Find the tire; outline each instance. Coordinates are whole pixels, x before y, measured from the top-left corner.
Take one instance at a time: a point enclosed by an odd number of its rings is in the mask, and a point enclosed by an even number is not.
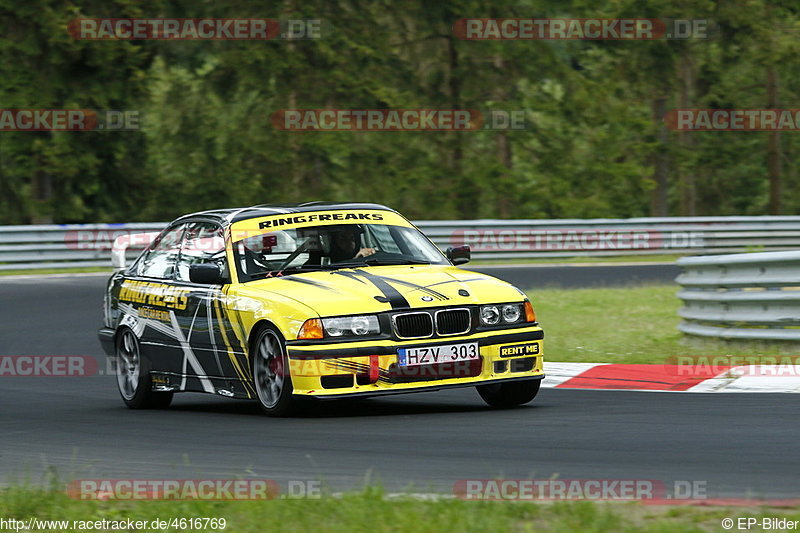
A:
[[[147,358],[142,356],[137,337],[131,329],[124,328],[119,330],[115,342],[117,384],[121,396],[125,404],[132,409],[161,409],[169,406],[173,398],[173,392],[156,392],[152,390],[151,365]]]
[[[496,408],[508,408],[528,403],[535,398],[540,388],[541,383],[541,379],[536,379],[504,383],[490,384],[476,386],[477,390],[482,399],[490,406]]]
[[[298,404],[297,399],[293,397],[293,389],[284,340],[281,334],[273,326],[265,326],[259,330],[254,339],[252,350],[252,361],[254,385],[259,403],[262,409],[267,415],[278,417],[290,415],[296,411]]]

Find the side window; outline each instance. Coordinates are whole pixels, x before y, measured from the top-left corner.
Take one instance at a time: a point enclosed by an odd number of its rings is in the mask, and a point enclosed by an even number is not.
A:
[[[225,266],[225,244],[222,228],[212,223],[204,222],[196,222],[188,224],[184,235],[177,267],[177,280],[190,281],[189,270],[192,264],[213,263],[219,265],[223,273],[227,273]]]
[[[179,246],[185,225],[180,225],[164,233],[142,257],[138,263],[136,269],[136,274],[140,276],[161,279],[172,279],[175,268],[175,265],[179,251]]]

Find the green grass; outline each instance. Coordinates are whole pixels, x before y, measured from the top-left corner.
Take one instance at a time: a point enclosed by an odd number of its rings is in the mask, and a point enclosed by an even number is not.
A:
[[[224,518],[227,522],[226,531],[235,533],[260,532],[366,533],[519,532],[650,532],[657,533],[721,531],[720,522],[725,517],[781,517],[800,520],[800,511],[796,509],[738,508],[676,508],[648,506],[632,503],[560,502],[556,503],[463,501],[454,499],[422,500],[411,497],[389,498],[379,489],[372,488],[335,497],[326,495],[317,500],[283,499],[268,501],[201,502],[197,501],[79,501],[70,499],[62,492],[28,488],[0,489],[0,518],[59,520],[118,520],[127,519],[148,521],[184,517]],[[74,531],[70,529],[57,529],[53,531]]]
[[[676,296],[678,285],[651,285],[625,288],[594,288],[570,290],[554,289],[542,289],[528,292],[537,314],[537,318],[545,331],[545,361],[572,362],[641,363],[665,363],[667,359],[686,355],[701,356],[728,355],[746,356],[761,355],[797,355],[800,351],[796,346],[786,343],[733,342],[685,336],[676,329],[680,320],[677,313],[682,303]]]

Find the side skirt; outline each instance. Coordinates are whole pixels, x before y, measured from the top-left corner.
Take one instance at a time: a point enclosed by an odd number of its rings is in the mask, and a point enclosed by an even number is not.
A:
[[[176,392],[206,392],[203,387],[200,380],[197,376],[166,372],[151,372],[153,384],[153,390],[165,392],[169,391]],[[210,381],[217,395],[230,398],[243,399],[253,399],[243,381],[224,377],[207,376],[206,378]],[[185,377],[185,386],[181,386],[183,381]]]

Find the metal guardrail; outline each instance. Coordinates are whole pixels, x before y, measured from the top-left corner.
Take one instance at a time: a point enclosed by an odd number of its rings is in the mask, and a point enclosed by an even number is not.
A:
[[[0,226],[0,270],[62,268],[111,267],[111,249],[115,239],[119,236],[151,231],[159,231],[165,227],[167,223],[127,223],[123,224],[91,224],[20,226]],[[140,252],[142,247],[131,246],[129,257]]]
[[[475,258],[490,259],[509,259],[543,257],[605,256],[662,254],[708,254],[756,251],[800,249],[800,216],[737,216],[733,217],[682,217],[607,219],[513,220],[423,221],[416,223],[441,249],[451,245],[470,244]]]
[[[680,331],[693,335],[731,339],[780,340],[800,340],[800,252],[768,252],[764,253],[738,254],[681,258],[676,262],[682,269],[676,280],[682,287],[677,295],[684,303],[678,314],[684,319],[679,326]]]
[[[417,221],[418,227],[441,248],[470,244],[475,259],[508,259],[556,257],[638,255],[671,253],[686,254],[704,254],[767,250],[787,250],[800,249],[800,216],[758,216],[754,217],[685,217],[606,219]],[[75,267],[110,267],[110,250],[116,236],[160,230],[166,223],[132,223],[30,226],[0,226],[0,270]]]

